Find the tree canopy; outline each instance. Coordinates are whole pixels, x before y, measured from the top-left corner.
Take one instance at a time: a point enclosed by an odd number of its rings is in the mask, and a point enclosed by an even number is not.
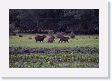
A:
[[[99,10],[97,9],[10,9],[9,12],[9,24],[10,24],[9,26],[10,30],[9,28],[10,33],[15,32],[13,31],[18,31],[20,33],[46,33],[51,30],[55,31],[54,32],[54,33],[59,32],[63,32],[67,33],[74,32],[76,34],[99,34]]]

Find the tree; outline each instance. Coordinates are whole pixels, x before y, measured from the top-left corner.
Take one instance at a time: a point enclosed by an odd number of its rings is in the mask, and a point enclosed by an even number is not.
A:
[[[74,34],[98,34],[99,32],[99,10],[97,9],[10,9],[9,12],[9,23],[12,24],[14,23],[15,25],[14,29],[17,30],[18,30],[22,33],[44,33],[45,30],[52,30],[55,32],[53,33],[59,32],[63,32],[70,33],[72,31],[76,33]],[[12,32],[12,30],[9,31]]]

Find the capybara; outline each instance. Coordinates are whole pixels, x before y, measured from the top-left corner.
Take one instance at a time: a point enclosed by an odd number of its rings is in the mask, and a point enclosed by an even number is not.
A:
[[[46,37],[46,35],[36,35],[35,37],[36,43],[38,41],[43,42]]]
[[[69,41],[69,37],[64,37],[64,36],[60,38],[59,43],[62,42],[60,43],[64,42],[68,42],[69,43],[68,39]]]
[[[48,38],[48,43],[53,43],[55,38],[53,35]]]

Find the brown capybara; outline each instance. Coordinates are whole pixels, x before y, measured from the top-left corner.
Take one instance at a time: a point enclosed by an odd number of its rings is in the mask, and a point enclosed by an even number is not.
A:
[[[64,36],[60,38],[59,43],[62,42],[60,43],[64,42],[68,42],[69,44],[69,41],[67,41],[71,38],[67,37],[64,37]]]
[[[48,38],[48,43],[53,43],[55,38],[53,35]]]
[[[46,35],[36,35],[35,37],[36,43],[38,41],[43,42],[46,37]]]

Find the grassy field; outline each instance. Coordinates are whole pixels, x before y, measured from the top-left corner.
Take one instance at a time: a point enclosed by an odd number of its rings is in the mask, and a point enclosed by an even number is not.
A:
[[[10,42],[9,43],[10,47],[25,47],[36,48],[34,47],[39,48],[56,48],[71,47],[77,47],[75,46],[84,47],[94,47],[98,48],[99,46],[99,39],[97,39],[95,38],[99,36],[95,36],[83,35],[76,36],[76,38],[75,39],[71,39],[70,38],[69,43],[58,43],[59,39],[56,39],[54,43],[47,43],[47,37],[43,43],[37,42],[39,43],[36,43],[34,37],[36,36],[34,35],[22,35],[25,37],[11,36],[9,39]],[[31,39],[28,39],[28,37],[32,37],[34,39],[29,40]]]
[[[77,35],[74,39],[70,39],[69,42],[70,43],[58,43],[59,39],[55,39],[55,42],[53,43],[47,43],[47,37],[44,42],[37,42],[36,44],[34,37],[36,36],[33,34],[23,34],[23,37],[15,36],[10,36],[9,39],[9,48],[10,46],[9,53],[9,64],[10,68],[98,68],[99,66],[99,39],[98,35]],[[28,39],[29,37],[33,39]]]

